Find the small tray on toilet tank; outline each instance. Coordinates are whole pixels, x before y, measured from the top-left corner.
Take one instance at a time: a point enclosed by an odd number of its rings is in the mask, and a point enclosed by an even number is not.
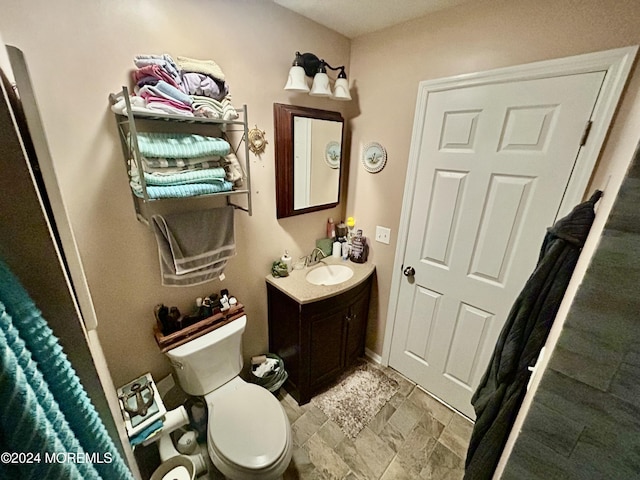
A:
[[[154,325],[154,335],[156,342],[163,353],[171,349],[179,346],[195,338],[199,337],[233,321],[244,315],[244,306],[239,303],[232,306],[227,310],[215,314],[183,329],[179,330],[168,335],[165,335]]]

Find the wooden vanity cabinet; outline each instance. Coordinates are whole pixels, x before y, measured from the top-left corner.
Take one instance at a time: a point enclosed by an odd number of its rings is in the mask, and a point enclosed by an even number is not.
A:
[[[287,390],[301,405],[307,403],[315,393],[335,379],[364,352],[365,338],[372,276],[347,291],[327,299],[301,304],[267,282],[268,302],[269,350],[281,357],[289,375],[286,386]]]

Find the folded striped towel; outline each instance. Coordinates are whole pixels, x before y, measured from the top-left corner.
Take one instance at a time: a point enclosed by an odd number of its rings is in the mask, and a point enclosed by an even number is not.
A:
[[[198,110],[201,109],[205,111],[209,110],[213,113],[210,115],[205,114],[200,116],[205,116],[211,118],[222,118],[225,120],[233,120],[237,119],[239,115],[232,105],[231,99],[231,95],[227,94],[223,99],[219,101],[210,97],[199,95],[190,95],[193,100],[192,107],[196,115],[198,115]]]
[[[142,132],[137,135],[138,139],[138,147],[141,154],[146,157],[175,158],[192,158],[212,155],[225,156],[230,152],[230,146],[228,142],[220,138],[202,136],[194,134],[165,133],[149,132]]]
[[[178,158],[142,157],[143,168],[147,171],[151,171],[151,169],[164,168],[186,168],[190,167],[197,168],[211,168],[221,166],[222,157],[215,155],[210,156],[190,158]]]
[[[164,167],[152,167],[145,163],[143,158],[143,167],[144,171],[151,174],[163,176],[176,174],[184,172],[190,170],[200,170],[217,168],[223,165],[219,162],[203,162],[188,166]]]

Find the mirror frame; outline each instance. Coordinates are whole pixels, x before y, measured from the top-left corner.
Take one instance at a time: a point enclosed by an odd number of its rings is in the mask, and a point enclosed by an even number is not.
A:
[[[276,210],[277,218],[283,218],[336,207],[340,202],[342,190],[343,168],[343,154],[345,142],[344,117],[338,112],[284,104],[274,103],[275,170],[276,182]],[[338,191],[338,197],[336,202],[312,206],[294,210],[294,172],[293,149],[293,124],[295,116],[340,122],[342,125],[340,158],[339,162]]]

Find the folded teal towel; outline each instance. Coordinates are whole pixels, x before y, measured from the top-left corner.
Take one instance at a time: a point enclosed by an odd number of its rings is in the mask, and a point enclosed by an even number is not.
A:
[[[225,178],[226,173],[223,167],[219,167],[217,168],[194,170],[186,170],[182,172],[171,174],[162,174],[144,173],[145,181],[148,185],[157,185],[161,186],[174,185],[181,185],[193,183],[220,183],[220,180]]]
[[[195,183],[183,185],[175,185],[159,186],[147,185],[147,196],[152,199],[169,198],[182,198],[232,191],[233,186],[230,182],[220,179],[220,181],[208,183]],[[143,199],[143,194],[140,185],[132,181],[130,183],[132,190],[136,196]]]
[[[142,132],[137,135],[139,152],[146,157],[177,158],[191,158],[214,155],[223,156],[227,155],[230,151],[230,146],[228,142],[220,138],[202,136],[193,134]]]

